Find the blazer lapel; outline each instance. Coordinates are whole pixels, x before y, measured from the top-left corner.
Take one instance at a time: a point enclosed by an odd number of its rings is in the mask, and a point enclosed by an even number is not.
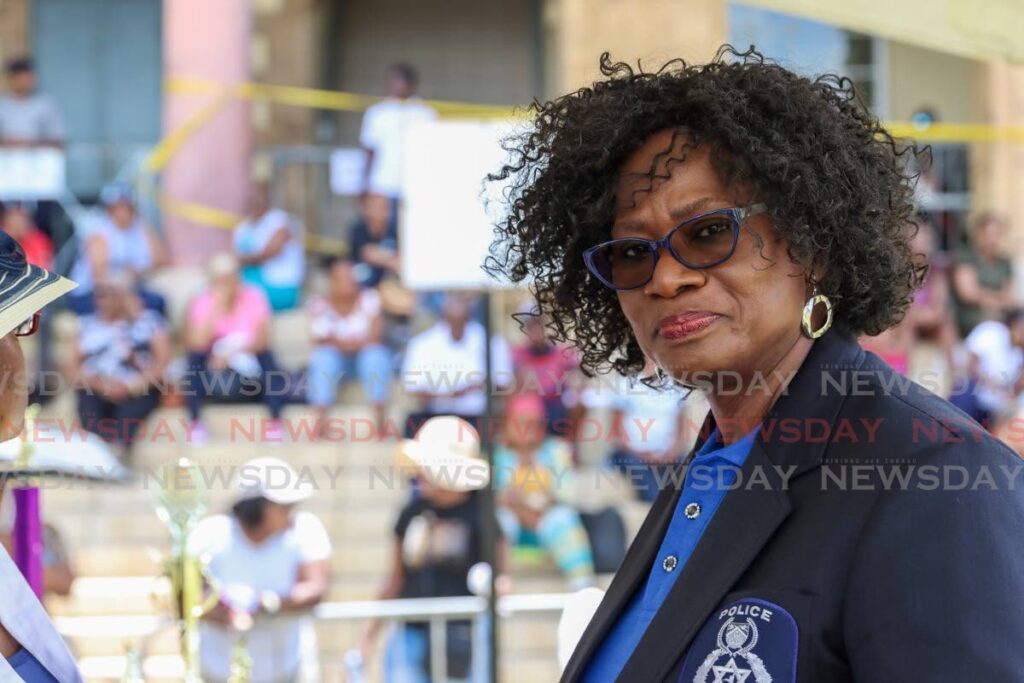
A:
[[[742,469],[744,481],[748,481],[753,471],[764,472],[769,485],[736,488],[725,497],[698,544],[620,675],[618,681],[662,681],[687,648],[700,627],[754,559],[792,509],[788,497],[781,485],[782,481],[760,444],[756,440]],[[651,570],[649,561],[644,568],[645,575]]]
[[[597,610],[580,639],[561,677],[562,683],[570,683],[580,680],[594,652],[600,645],[629,603],[638,587],[646,579],[681,494],[681,490],[667,487],[659,495],[631,545],[619,569],[616,573]],[[714,425],[709,415],[694,446],[687,457],[687,463],[699,449],[711,432],[707,425]]]

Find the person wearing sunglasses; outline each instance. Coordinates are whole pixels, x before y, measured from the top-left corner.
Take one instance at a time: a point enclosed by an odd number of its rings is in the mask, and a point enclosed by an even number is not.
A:
[[[11,236],[0,231],[0,369],[5,379],[0,385],[0,440],[16,439],[22,430],[27,401],[26,369],[18,338],[33,335],[39,329],[40,309],[77,286],[74,282],[27,262],[23,250]],[[0,680],[21,680],[31,683],[75,682],[82,680],[72,655],[8,553],[0,545]],[[1,490],[7,477],[1,477]]]
[[[556,336],[578,347],[584,372],[614,370],[654,386],[701,391],[711,407],[694,446],[661,482],[661,491],[562,673],[564,682],[821,682],[1024,680],[1024,483],[1018,456],[951,404],[900,375],[855,339],[878,334],[900,322],[928,267],[911,249],[915,147],[897,142],[859,102],[847,78],[803,78],[761,57],[725,46],[708,65],[673,61],[651,72],[601,57],[602,80],[550,102],[536,104],[534,125],[509,142],[510,161],[491,178],[506,181],[509,204],[486,268],[529,283]]]

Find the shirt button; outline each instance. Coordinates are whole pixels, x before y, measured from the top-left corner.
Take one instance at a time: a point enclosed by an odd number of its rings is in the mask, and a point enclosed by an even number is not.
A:
[[[672,572],[678,565],[678,558],[673,555],[668,555],[663,561],[663,569],[667,572]]]
[[[691,520],[698,518],[701,512],[701,506],[696,502],[690,502],[684,509],[684,513],[687,518]]]

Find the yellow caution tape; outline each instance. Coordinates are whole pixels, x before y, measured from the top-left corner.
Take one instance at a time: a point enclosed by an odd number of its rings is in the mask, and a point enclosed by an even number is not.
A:
[[[163,211],[197,224],[220,229],[232,230],[243,220],[243,216],[216,208],[185,201],[172,199],[162,195],[159,199],[159,205]]]
[[[229,211],[194,203],[170,198],[163,194],[159,199],[159,205],[163,211],[198,225],[225,230],[234,230],[244,217]],[[330,255],[346,256],[349,251],[349,245],[343,240],[327,236],[308,234],[305,238],[305,248],[309,251]]]
[[[209,79],[178,77],[165,82],[165,92],[175,95],[213,95],[214,99],[192,114],[182,125],[159,142],[144,161],[143,169],[150,174],[158,173],[195,133],[235,98],[335,111],[361,112],[385,98],[347,92],[246,82],[226,84]],[[1024,143],[1024,126],[999,126],[984,124],[936,123],[923,127],[904,122],[891,122],[882,124],[894,137],[911,139],[922,142],[979,143]],[[233,229],[243,219],[239,215],[216,208],[161,196],[159,202],[164,211],[197,224],[222,229]],[[442,116],[478,119],[506,119],[523,117],[526,112],[525,108],[433,100],[422,100]],[[318,235],[309,235],[306,239],[307,249],[321,253],[343,255],[349,250],[344,240]]]
[[[143,171],[150,173],[158,173],[197,131],[223,109],[232,99],[229,93],[221,93],[220,95],[193,113],[176,129],[162,139],[149,153],[143,164]]]
[[[387,98],[346,92],[300,87],[273,85],[248,82],[244,83],[224,84],[206,79],[178,77],[167,80],[164,91],[170,94],[193,95],[228,93],[239,98],[326,110],[360,112]],[[513,118],[518,115],[515,107],[427,99],[422,102],[436,110],[441,116],[486,119],[500,119]]]
[[[195,95],[227,94],[246,99],[328,110],[359,112],[386,98],[346,92],[300,87],[272,85],[248,82],[244,83],[226,84],[207,79],[179,77],[170,79],[165,83],[165,91],[170,94]],[[888,122],[883,124],[894,136],[936,142],[1005,142],[1024,143],[1024,126],[1003,126],[984,124],[934,123],[924,128],[908,122]],[[422,101],[438,111],[442,116],[484,119],[503,118],[520,118],[526,114],[526,107],[503,106],[427,99]]]
[[[985,124],[938,123],[922,127],[910,123],[892,122],[884,125],[893,136],[900,138],[910,138],[924,142],[979,143],[1024,143],[1024,126],[1001,126]]]

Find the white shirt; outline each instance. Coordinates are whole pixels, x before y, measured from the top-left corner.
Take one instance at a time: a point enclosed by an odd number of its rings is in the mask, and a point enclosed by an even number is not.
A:
[[[0,546],[0,616],[0,623],[22,647],[30,651],[35,658],[62,683],[80,683],[82,679],[75,662],[66,644],[50,620],[43,607],[4,548]],[[0,683],[21,683],[21,679],[4,658],[0,656]]]
[[[967,337],[965,344],[969,351],[978,357],[978,369],[982,379],[977,389],[977,398],[982,407],[990,411],[998,411],[1005,407],[1011,398],[1014,383],[1024,366],[1024,350],[1012,344],[1010,329],[1003,323],[992,319],[978,324]]]
[[[403,159],[407,131],[411,122],[433,120],[437,113],[418,98],[414,97],[403,100],[390,98],[372,106],[365,112],[360,133],[360,145],[375,152],[369,175],[367,191],[395,198],[402,194]]]
[[[140,220],[136,220],[126,229],[120,229],[107,214],[104,213],[92,220],[85,221],[79,234],[81,249],[72,271],[71,277],[79,286],[76,292],[88,292],[92,290],[94,283],[92,268],[87,252],[87,245],[94,235],[101,235],[106,246],[108,273],[114,274],[124,272],[130,269],[137,271],[145,271],[152,267],[154,261],[150,239],[145,224]]]
[[[297,511],[291,528],[255,546],[245,535],[237,521],[229,515],[216,515],[202,521],[189,538],[190,551],[209,558],[209,573],[219,582],[226,598],[242,603],[254,602],[262,591],[272,591],[280,595],[289,595],[294,585],[300,565],[329,558],[332,546],[325,528],[318,518],[310,512]],[[301,665],[301,632],[311,618],[308,614],[280,614],[269,618],[257,618],[247,638],[248,651],[252,659],[252,683],[268,683],[293,678]],[[238,633],[204,620],[200,626],[201,665],[205,679],[225,680],[229,677],[232,651],[238,639]]]
[[[476,321],[468,321],[462,339],[456,342],[447,323],[442,321],[409,340],[403,364],[402,373],[403,386],[410,392],[426,392],[443,395],[430,401],[431,412],[475,416],[482,416],[486,407],[486,395],[482,387],[457,397],[448,396],[469,385],[482,383],[484,371],[484,327]],[[512,361],[507,343],[499,335],[491,338],[491,361],[495,384],[500,386],[512,382]]]
[[[375,289],[364,289],[354,309],[346,315],[340,314],[325,297],[314,297],[309,304],[310,318],[310,331],[314,341],[319,342],[328,337],[334,337],[346,341],[358,341],[364,339],[369,335],[373,321],[380,314],[381,306],[379,295]]]
[[[11,96],[0,98],[0,140],[18,140],[32,142],[56,142],[64,139],[64,131],[59,111],[53,100],[45,95],[34,94],[25,98],[11,97]]]
[[[282,227],[288,229],[291,234],[289,240],[278,254],[258,265],[265,284],[277,287],[296,287],[301,285],[305,269],[305,256],[302,236],[303,232],[300,222],[281,209],[270,209],[255,221],[247,219],[237,226],[233,236],[234,249],[241,256],[250,256],[262,252],[266,247],[275,233]]]
[[[612,403],[614,408],[622,412],[622,425],[626,443],[632,450],[663,452],[671,448],[677,437],[677,423],[681,408],[680,404],[681,394],[677,391],[671,389],[659,391],[638,382],[635,387],[626,389],[622,394],[616,396]]]

